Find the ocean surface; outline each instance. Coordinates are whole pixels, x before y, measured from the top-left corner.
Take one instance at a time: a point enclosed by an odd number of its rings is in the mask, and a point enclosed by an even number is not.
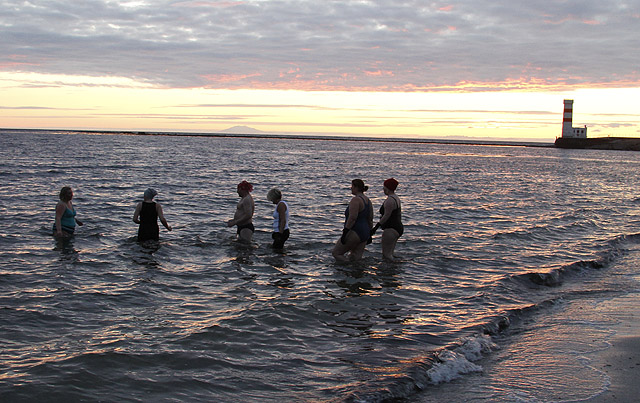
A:
[[[608,348],[614,319],[591,314],[590,307],[637,291],[640,262],[640,153],[508,146],[218,137],[120,135],[105,133],[3,130],[0,137],[0,401],[276,401],[280,402],[477,401],[511,402],[578,401],[597,395],[609,386],[606,375],[589,364],[588,353]],[[398,262],[382,261],[379,232],[359,263],[335,264],[330,252],[342,229],[352,178],[363,178],[376,211],[384,199],[381,182],[390,177],[398,179],[405,231],[397,246]],[[159,245],[150,248],[137,244],[133,212],[146,187],[154,187],[173,232],[162,229]],[[245,179],[254,184],[256,234],[252,246],[237,243],[235,230],[225,226],[239,200],[235,185]],[[58,241],[50,235],[60,187],[72,186],[78,218],[85,223],[70,240]],[[281,254],[270,249],[273,206],[265,197],[271,187],[279,187],[291,210],[291,237]]]

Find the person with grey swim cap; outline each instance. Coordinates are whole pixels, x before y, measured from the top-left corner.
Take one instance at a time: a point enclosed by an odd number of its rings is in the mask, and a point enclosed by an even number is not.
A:
[[[167,222],[164,216],[162,206],[158,203],[153,201],[153,199],[158,193],[152,188],[147,188],[144,193],[144,200],[138,204],[134,213],[133,220],[136,224],[139,224],[138,235],[138,241],[143,242],[151,240],[159,240],[159,227],[157,221],[159,218],[164,227],[169,231],[172,231],[172,227]]]

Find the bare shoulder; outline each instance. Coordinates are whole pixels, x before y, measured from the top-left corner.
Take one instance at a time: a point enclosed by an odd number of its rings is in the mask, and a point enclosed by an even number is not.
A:
[[[250,207],[254,205],[254,202],[252,197],[250,196],[252,195],[247,195],[247,196],[241,199],[239,203],[239,206],[246,207]]]
[[[385,199],[384,204],[386,205],[390,205],[395,204],[395,201],[393,197],[389,196]]]

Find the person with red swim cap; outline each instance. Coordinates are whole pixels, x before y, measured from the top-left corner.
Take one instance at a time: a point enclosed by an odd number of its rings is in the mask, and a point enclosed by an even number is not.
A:
[[[237,185],[237,192],[241,199],[238,203],[233,219],[227,222],[227,226],[230,227],[237,225],[237,230],[238,238],[243,241],[248,243],[251,242],[255,228],[252,222],[252,218],[254,213],[255,207],[254,201],[250,193],[253,189],[252,184],[244,180]]]
[[[395,178],[389,178],[383,182],[383,190],[387,198],[380,208],[381,217],[379,221],[372,230],[372,235],[379,228],[383,229],[381,240],[381,245],[383,257],[388,260],[393,260],[396,244],[399,238],[403,234],[404,230],[401,213],[401,205],[399,197],[394,193],[399,183]]]

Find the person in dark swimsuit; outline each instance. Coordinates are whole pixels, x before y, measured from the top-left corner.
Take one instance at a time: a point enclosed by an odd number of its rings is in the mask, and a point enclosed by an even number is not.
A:
[[[227,221],[226,226],[231,227],[237,224],[237,231],[238,237],[241,241],[249,243],[251,242],[255,228],[252,222],[252,218],[254,214],[255,206],[251,193],[253,189],[253,185],[247,181],[243,181],[237,185],[237,192],[241,199],[237,205],[236,211],[232,220]]]
[[[76,218],[76,211],[72,203],[73,193],[71,187],[64,186],[59,193],[59,200],[56,206],[55,220],[53,226],[53,235],[57,237],[69,237],[74,234],[76,224],[82,226],[82,222]]]
[[[164,227],[169,231],[172,231],[172,227],[167,222],[163,214],[163,210],[161,205],[153,201],[153,198],[158,194],[153,188],[148,188],[144,193],[144,200],[138,204],[134,213],[133,220],[136,224],[139,224],[138,233],[138,241],[143,242],[151,240],[159,241],[159,227],[157,221],[159,217]]]
[[[350,260],[357,260],[361,258],[364,252],[367,242],[369,239],[373,221],[373,209],[370,200],[363,193],[369,189],[361,179],[353,179],[351,187],[351,192],[353,196],[345,212],[345,223],[342,236],[335,244],[332,254],[338,262],[346,262]],[[349,257],[345,256],[348,251]]]
[[[384,181],[383,188],[385,194],[387,198],[380,209],[381,218],[372,231],[373,234],[379,228],[383,229],[381,244],[383,257],[388,260],[393,260],[394,256],[394,252],[397,241],[404,231],[404,227],[402,223],[401,210],[401,204],[399,199],[395,192],[399,182],[393,178]]]

